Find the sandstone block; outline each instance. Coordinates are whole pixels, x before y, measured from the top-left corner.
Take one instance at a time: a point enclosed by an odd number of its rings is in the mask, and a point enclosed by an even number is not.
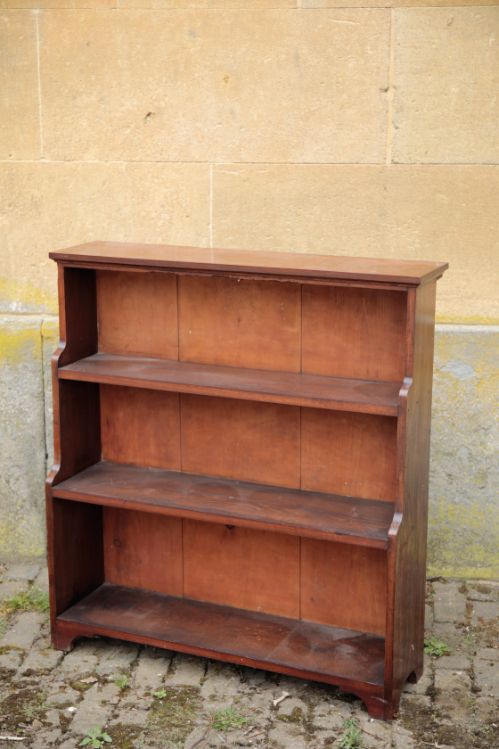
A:
[[[0,70],[0,121],[2,125],[0,132],[0,159],[35,159],[40,157],[40,134],[37,54],[37,38],[36,19],[33,14],[19,10],[0,12],[0,45],[3,61]],[[16,1],[15,7],[20,7]]]
[[[384,9],[345,9],[298,13],[294,9],[256,10],[249,9],[214,12],[212,8],[181,10],[167,14],[148,10],[54,13],[44,15],[40,23],[42,86],[44,93],[44,125],[46,154],[53,159],[102,159],[164,161],[286,161],[381,162],[385,159],[388,61],[389,51],[389,12]]]
[[[499,11],[498,7],[458,8],[432,8],[398,9],[394,11],[395,55],[394,136],[393,148],[395,161],[408,163],[499,163],[499,136],[497,126],[499,115],[499,60],[496,36],[499,31]]]

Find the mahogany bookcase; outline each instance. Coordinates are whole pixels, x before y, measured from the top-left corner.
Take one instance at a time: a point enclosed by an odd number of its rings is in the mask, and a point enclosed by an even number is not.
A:
[[[56,648],[69,649],[77,637],[103,635],[261,668],[336,685],[361,697],[373,717],[393,718],[404,682],[422,674],[429,446],[436,281],[448,266],[437,263],[96,242],[49,254],[58,263],[61,343],[53,359],[55,465],[46,483],[52,638]]]

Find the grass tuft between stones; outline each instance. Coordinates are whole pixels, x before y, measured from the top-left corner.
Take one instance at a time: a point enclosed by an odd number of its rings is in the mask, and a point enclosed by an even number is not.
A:
[[[234,708],[228,707],[229,708],[222,709],[216,712],[213,717],[213,729],[224,732],[240,728],[248,723],[248,718],[244,716]]]
[[[340,738],[338,746],[342,749],[361,749],[363,746],[363,741],[362,732],[358,721],[354,718],[348,718],[343,725],[343,732]]]
[[[2,609],[5,613],[9,614],[28,611],[38,611],[42,613],[48,612],[50,607],[48,594],[34,586],[9,598],[5,599],[2,604]]]
[[[103,728],[95,727],[90,729],[79,743],[79,746],[85,747],[89,747],[92,749],[100,749],[105,746],[106,743],[112,743],[112,738]]]
[[[427,654],[433,657],[439,658],[439,657],[450,654],[450,649],[448,645],[443,641],[433,636],[425,637],[424,644],[424,649]]]

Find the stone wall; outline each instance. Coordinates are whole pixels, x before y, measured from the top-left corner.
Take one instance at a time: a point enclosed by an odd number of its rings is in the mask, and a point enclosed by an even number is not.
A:
[[[494,269],[499,253],[499,5],[489,1],[457,3],[449,0],[151,0],[0,0],[0,353],[1,359],[0,556],[40,555],[44,550],[43,479],[50,458],[50,393],[47,363],[57,340],[55,272],[47,251],[96,238],[247,248],[448,260],[452,266],[439,285],[431,478],[430,573],[490,577],[499,575],[496,501],[493,490],[493,453],[498,441],[494,418],[494,365],[497,369],[499,306]]]

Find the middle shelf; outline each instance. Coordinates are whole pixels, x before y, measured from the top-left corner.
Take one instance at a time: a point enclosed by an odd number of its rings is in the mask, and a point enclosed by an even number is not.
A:
[[[57,498],[120,508],[260,529],[375,548],[387,549],[388,531],[393,518],[394,506],[392,502],[334,495],[191,474],[101,461],[54,486],[53,495]]]
[[[250,369],[136,356],[97,353],[59,369],[59,378],[63,379],[205,395],[211,395],[241,399],[390,416],[398,415],[400,383],[343,378],[313,374]]]

